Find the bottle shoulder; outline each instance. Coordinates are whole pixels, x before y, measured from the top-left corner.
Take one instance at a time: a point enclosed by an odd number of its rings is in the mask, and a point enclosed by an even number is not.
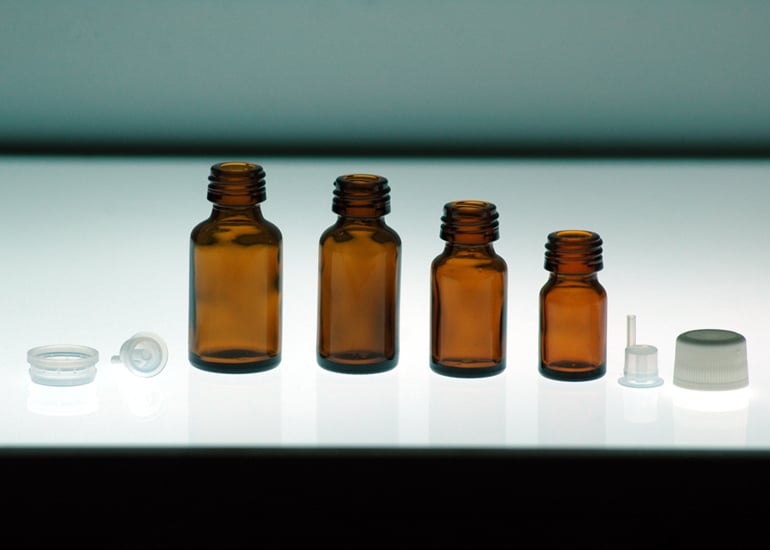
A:
[[[259,226],[263,231],[272,235],[275,239],[280,241],[283,237],[282,232],[278,226],[273,222],[264,218]]]
[[[504,258],[500,256],[493,251],[487,251],[486,253],[467,251],[459,254],[445,249],[443,252],[434,257],[431,266],[434,271],[451,270],[483,270],[507,273],[508,268],[507,263]]]
[[[554,274],[552,273],[541,289],[541,293],[546,293],[555,292],[559,293],[564,292],[579,292],[592,293],[602,297],[606,296],[606,290],[600,282],[596,274],[582,275],[572,275]]]
[[[400,248],[401,244],[401,239],[398,233],[392,228],[383,222],[376,223],[340,220],[325,229],[321,234],[319,240],[320,245],[327,246],[343,245],[347,243],[371,243]]]
[[[212,216],[196,224],[191,231],[190,236],[193,243],[204,244],[211,244],[231,242],[247,242],[255,244],[269,244],[278,245],[282,243],[283,237],[282,233],[278,226],[269,220],[262,218],[256,219],[248,217],[216,217]]]
[[[447,265],[487,266],[490,268],[503,271],[507,269],[507,262],[503,257],[496,253],[492,246],[469,247],[458,247],[446,246],[441,253],[434,257],[433,262],[434,266]]]

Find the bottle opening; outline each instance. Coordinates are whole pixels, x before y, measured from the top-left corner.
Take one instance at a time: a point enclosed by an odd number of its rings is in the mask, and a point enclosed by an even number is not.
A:
[[[240,174],[257,171],[258,169],[256,164],[248,162],[223,162],[213,166],[214,169],[226,174]]]
[[[477,217],[483,217],[496,214],[496,206],[489,202],[477,200],[460,200],[456,201],[451,201],[445,205],[445,210],[449,209],[460,214]]]
[[[353,173],[355,174],[347,174],[339,177],[337,181],[341,180],[344,184],[367,186],[387,184],[387,180],[384,177],[372,174]]]
[[[572,241],[578,243],[592,240],[596,235],[595,233],[584,230],[560,230],[551,234],[556,238],[568,242]]]

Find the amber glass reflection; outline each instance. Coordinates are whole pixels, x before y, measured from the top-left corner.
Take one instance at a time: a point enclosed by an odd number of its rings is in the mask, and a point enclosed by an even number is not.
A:
[[[505,369],[506,332],[507,264],[494,250],[492,242],[498,239],[498,215],[496,205],[481,201],[455,201],[445,204],[440,237],[447,242],[443,252],[432,261],[431,269],[431,369],[441,374],[458,377],[478,377],[496,374]]]
[[[606,373],[607,293],[598,280],[597,272],[603,268],[602,249],[602,240],[597,233],[581,230],[565,230],[550,233],[546,245],[545,268],[552,273],[540,292],[540,373],[548,378],[571,381],[597,379]]]
[[[191,231],[190,252],[189,340],[189,360],[195,366],[205,370],[230,373],[256,372],[277,366],[281,358],[282,264],[282,234],[275,225],[264,218],[259,204],[265,200],[264,170],[258,165],[242,162],[230,162],[212,165],[207,198],[214,204],[210,216]]]
[[[338,216],[337,221],[321,234],[319,245],[317,358],[319,365],[329,370],[346,373],[359,374],[387,371],[396,366],[398,359],[398,328],[401,240],[397,233],[385,223],[384,216],[390,211],[389,184],[384,177],[367,174],[349,174],[336,179],[332,209]]]

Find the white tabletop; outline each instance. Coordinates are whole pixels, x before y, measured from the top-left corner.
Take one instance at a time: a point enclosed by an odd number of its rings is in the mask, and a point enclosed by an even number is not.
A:
[[[0,329],[0,446],[5,449],[91,447],[265,448],[298,449],[350,448],[531,450],[535,449],[693,449],[770,450],[770,234],[767,214],[770,201],[770,160],[622,160],[411,158],[342,158],[76,157],[0,156],[2,279]],[[262,164],[267,174],[267,199],[261,209],[284,235],[283,359],[275,370],[247,375],[214,374],[193,369],[187,358],[188,250],[190,229],[211,212],[205,189],[210,165],[221,160],[248,160]],[[403,241],[399,364],[388,373],[356,376],[330,373],[316,365],[315,348],[318,237],[336,219],[330,208],[334,178],[346,172],[374,172],[390,179],[392,210],[386,219]],[[429,264],[444,246],[438,235],[443,203],[456,199],[483,199],[498,204],[501,237],[494,247],[509,265],[507,368],[502,374],[484,379],[453,379],[433,373],[429,367]],[[550,230],[580,227],[598,232],[604,240],[604,270],[598,275],[608,294],[608,374],[592,382],[556,382],[538,374],[538,293],[548,274],[543,267],[544,243]],[[675,340],[680,333],[697,328],[731,329],[746,337],[750,385],[742,391],[686,391],[673,384]],[[30,381],[26,351],[44,344],[80,344],[99,350],[96,378],[91,384],[52,388]],[[636,390],[622,386],[627,314],[637,315],[637,343],[657,346],[662,387]],[[153,331],[165,340],[169,353],[167,366],[154,378],[141,378],[110,360],[127,338],[140,331]]]

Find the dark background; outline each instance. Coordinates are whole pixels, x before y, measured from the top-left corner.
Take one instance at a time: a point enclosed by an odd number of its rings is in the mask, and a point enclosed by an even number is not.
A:
[[[239,152],[265,154],[457,154],[552,155],[556,154],[765,155],[770,149],[770,71],[766,68],[770,42],[770,3],[762,0],[582,0],[474,0],[390,0],[201,1],[32,0],[0,3],[0,152],[33,152],[221,154]]]

